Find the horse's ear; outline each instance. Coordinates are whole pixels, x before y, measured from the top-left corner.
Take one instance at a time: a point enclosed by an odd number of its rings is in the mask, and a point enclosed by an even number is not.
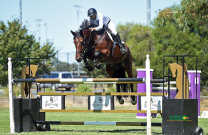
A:
[[[75,36],[76,34],[76,32],[74,32],[71,30],[70,30],[73,35]]]

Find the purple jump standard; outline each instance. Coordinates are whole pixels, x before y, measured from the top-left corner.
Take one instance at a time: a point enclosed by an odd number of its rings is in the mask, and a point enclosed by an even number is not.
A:
[[[196,82],[197,84],[197,91],[198,107],[198,115],[200,118],[200,76],[201,72],[199,69],[197,72],[197,80],[196,77],[196,70],[188,70],[188,74],[189,82],[190,82],[189,99],[195,99],[196,97]],[[137,69],[137,78],[146,78],[146,69]],[[146,94],[146,84],[144,83],[140,83],[138,84],[137,85],[137,92],[145,92]],[[136,119],[137,118],[147,118],[147,114],[145,113],[137,113]],[[177,93],[176,91],[170,91],[170,98],[175,98],[175,97]],[[141,107],[138,105],[140,105],[139,96],[137,96],[137,110],[140,110]],[[161,90],[152,90],[152,84],[150,84],[151,93],[152,92],[158,92],[162,93],[163,92],[161,88]],[[153,69],[150,69],[150,78],[153,79]],[[151,114],[152,118],[155,117],[156,117],[157,114],[153,113]]]

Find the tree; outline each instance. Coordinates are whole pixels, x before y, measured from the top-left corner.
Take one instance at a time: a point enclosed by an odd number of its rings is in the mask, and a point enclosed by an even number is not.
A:
[[[163,56],[166,55],[197,55],[198,57],[198,69],[202,70],[203,68],[201,64],[207,64],[205,63],[200,63],[205,59],[201,56],[202,54],[202,50],[201,46],[202,42],[201,41],[201,37],[190,32],[184,32],[178,29],[173,25],[169,24],[159,28],[158,27],[154,29],[152,33],[154,36],[155,52],[150,56],[152,57],[151,62],[151,66],[154,70],[154,78],[162,78],[163,74]],[[191,69],[193,70],[195,69],[196,59],[194,58],[185,58],[185,62],[189,70]],[[173,63],[177,62],[176,58],[168,58],[165,60],[169,62],[165,64],[166,70],[166,76],[167,74],[168,63]],[[182,62],[180,58],[179,63],[181,63]]]
[[[49,42],[48,42],[41,46],[40,45],[35,39],[35,36],[31,34],[28,34],[28,30],[27,30],[26,26],[21,27],[19,21],[20,20],[15,19],[14,20],[10,22],[10,21],[7,22],[7,26],[2,20],[0,23],[0,73],[1,71],[0,80],[0,84],[5,86],[8,82],[8,57],[15,58],[44,58],[47,60],[44,68],[46,72],[49,72],[49,68],[47,68],[51,66],[51,58],[54,58],[55,55],[58,51],[53,47],[53,43]],[[14,70],[16,74],[21,75],[22,65],[26,65],[26,61],[22,61],[18,60],[19,61],[15,61],[15,68]],[[42,73],[42,69],[43,61],[35,60],[31,60],[31,64],[38,64],[39,66],[39,73]]]
[[[52,63],[51,71],[68,71],[72,72],[73,70],[73,68],[78,68],[78,64],[76,63],[74,63],[70,64],[66,62],[58,61],[57,58],[53,58],[51,63]]]
[[[208,66],[208,62],[206,59],[207,55],[208,35],[207,36],[208,30],[208,24],[207,26],[208,18],[208,13],[207,9],[208,5],[207,0],[182,0],[179,6],[175,6],[175,5],[167,8],[159,12],[158,16],[154,19],[153,24],[155,28],[153,33],[156,40],[154,40],[155,44],[156,51],[154,58],[158,58],[157,59],[154,64],[158,64],[162,57],[160,55],[170,54],[173,55],[198,55],[198,69],[202,71],[201,76],[202,79],[201,84],[206,86],[206,81],[208,78],[208,71],[205,66]],[[188,69],[195,69],[194,65],[195,61],[188,60],[186,62]]]
[[[158,15],[155,19],[154,22],[154,26],[160,27],[164,26],[168,23],[172,24],[173,25],[177,28],[183,31],[183,32],[188,31],[194,32],[195,34],[199,34],[200,36],[204,36],[207,34],[207,30],[208,24],[207,25],[208,17],[208,10],[207,12],[208,5],[207,0],[182,0],[180,4],[181,5],[174,5],[165,9],[161,10]]]
[[[174,5],[160,11],[157,16],[152,23],[153,27],[149,28],[143,25],[134,23],[126,23],[125,25],[119,24],[117,27],[117,29],[120,34],[122,39],[127,45],[132,53],[132,56],[134,65],[133,67],[134,77],[136,77],[136,68],[144,68],[145,64],[146,54],[150,54],[151,66],[154,70],[154,78],[162,78],[163,74],[163,55],[198,55],[198,70],[202,70],[201,79],[202,77],[201,85],[206,85],[206,81],[208,78],[208,69],[205,68],[208,66],[207,55],[207,47],[208,43],[207,34],[207,11],[204,10],[208,7],[208,3],[206,1],[202,0],[199,3],[199,0],[182,0],[181,5]],[[186,58],[185,62],[187,65],[188,69],[195,70],[195,58]],[[176,62],[176,59],[170,58],[165,60],[169,62]],[[166,69],[169,67],[167,62],[166,64]],[[166,75],[168,70],[164,70]],[[179,63],[182,62],[180,58]]]
[[[121,34],[121,38],[129,48],[131,52],[132,56],[133,64],[133,76],[135,77],[137,76],[136,69],[137,68],[145,68],[145,65],[146,55],[151,53],[154,49],[153,44],[153,38],[151,34],[152,28],[148,28],[148,27],[141,24],[127,22],[126,24],[119,24],[117,27],[117,31]]]

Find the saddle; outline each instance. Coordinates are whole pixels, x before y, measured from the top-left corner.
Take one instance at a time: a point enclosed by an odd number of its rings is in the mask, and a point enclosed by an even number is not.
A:
[[[113,35],[110,29],[108,27],[106,31],[109,37],[114,44],[113,43],[112,53],[111,53],[113,57],[115,52],[116,46],[116,44],[119,44],[115,41],[114,40]],[[110,47],[109,49],[111,50]]]

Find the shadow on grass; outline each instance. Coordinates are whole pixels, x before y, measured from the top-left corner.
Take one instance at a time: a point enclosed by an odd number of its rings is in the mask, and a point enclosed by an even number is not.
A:
[[[97,133],[133,133],[142,134],[146,134],[146,132],[147,134],[146,129],[133,129],[119,130],[62,130],[56,129],[58,130],[52,130],[50,131],[57,132],[86,132],[84,133],[89,132],[94,133],[92,132]],[[154,132],[152,132],[152,134],[157,135],[162,135],[162,133]]]

